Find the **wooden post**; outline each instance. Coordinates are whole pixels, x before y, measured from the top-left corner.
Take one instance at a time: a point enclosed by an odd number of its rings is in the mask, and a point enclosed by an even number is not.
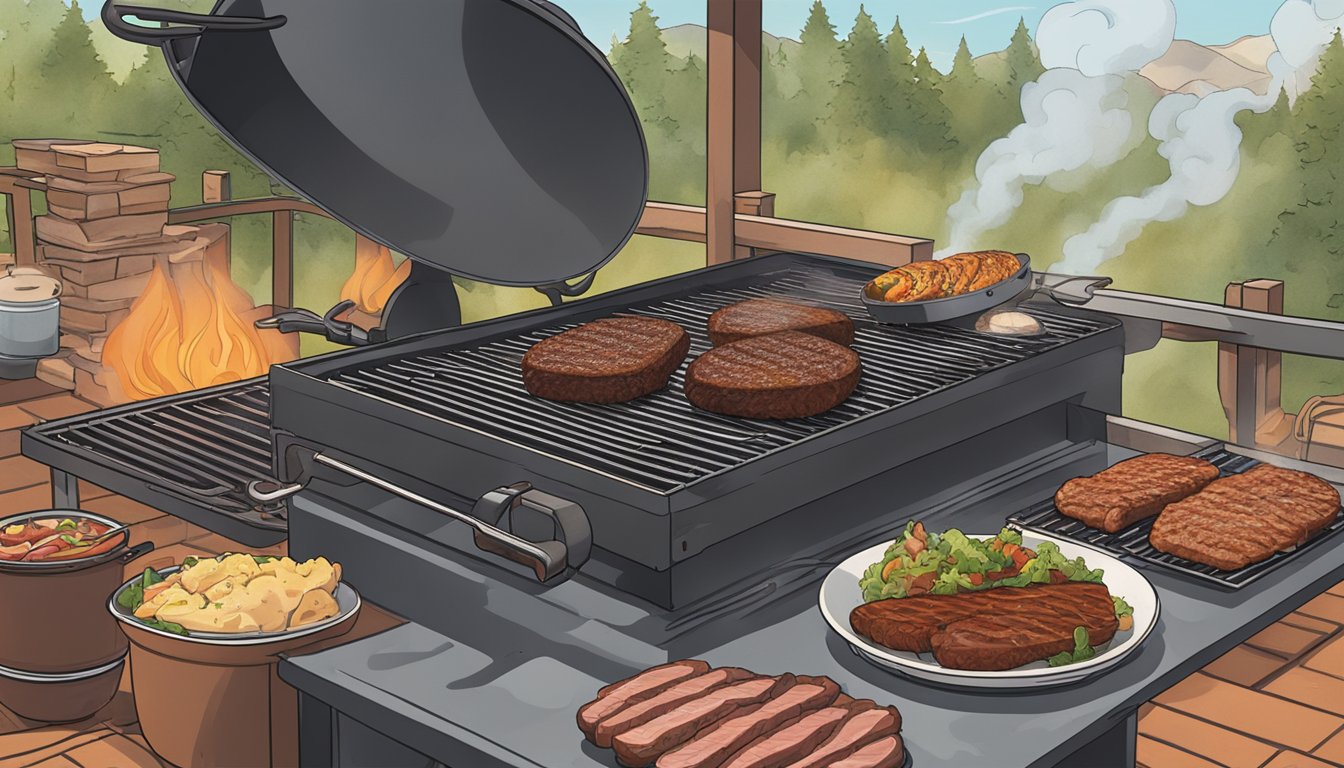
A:
[[[6,217],[16,266],[30,266],[36,263],[36,246],[30,190],[15,184],[15,177],[5,177],[2,191],[8,194],[6,209]]]
[[[1291,435],[1293,419],[1281,409],[1281,353],[1267,350],[1224,343],[1219,343],[1218,382],[1221,400],[1229,422],[1229,441],[1248,447],[1278,448]],[[1242,283],[1230,283],[1225,290],[1225,305],[1252,311],[1280,314],[1284,311],[1284,283],[1276,280],[1253,280]]]
[[[293,210],[277,210],[272,213],[273,227],[273,251],[272,304],[278,308],[293,308]]]
[[[738,255],[734,233],[735,194],[761,189],[760,131],[761,33],[762,0],[708,0],[707,19],[708,92],[706,194],[706,233],[707,263],[714,264],[726,262]]]
[[[202,203],[218,203],[231,201],[231,192],[230,175],[228,171],[214,170],[205,170],[202,175]]]

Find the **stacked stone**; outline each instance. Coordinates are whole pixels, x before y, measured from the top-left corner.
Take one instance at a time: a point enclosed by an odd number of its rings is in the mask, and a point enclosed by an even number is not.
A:
[[[46,183],[48,213],[35,219],[39,262],[63,279],[61,318],[62,354],[39,363],[39,376],[50,383],[75,389],[78,394],[99,403],[110,401],[109,376],[101,361],[102,347],[108,334],[126,315],[147,284],[156,259],[178,261],[188,253],[199,252],[228,232],[221,224],[209,229],[167,225],[167,213],[173,176],[159,171],[159,152],[152,148],[87,141],[42,139],[13,141],[17,166]]]

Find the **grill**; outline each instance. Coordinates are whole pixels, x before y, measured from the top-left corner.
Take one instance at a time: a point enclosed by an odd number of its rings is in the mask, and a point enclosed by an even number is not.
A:
[[[949,326],[902,327],[878,325],[867,318],[857,296],[872,269],[832,269],[800,263],[742,286],[694,292],[687,296],[632,306],[620,313],[656,317],[678,323],[692,336],[691,355],[674,375],[670,388],[632,403],[601,405],[555,403],[535,398],[525,391],[519,373],[522,354],[538,341],[579,325],[575,322],[552,324],[467,348],[448,348],[386,361],[369,362],[331,372],[324,378],[337,386],[460,428],[487,433],[560,461],[586,467],[654,493],[667,494],[803,441],[955,386],[1108,327],[1107,323],[1067,316],[1041,307],[1027,309],[1050,330],[1044,337],[1012,340]],[[715,310],[742,300],[763,297],[793,299],[844,311],[857,322],[854,349],[861,355],[864,376],[853,396],[838,408],[813,418],[781,421],[757,421],[718,416],[692,408],[680,390],[689,360],[712,347],[704,328]]]
[[[1332,524],[1305,543],[1286,552],[1277,553],[1268,559],[1235,571],[1225,571],[1159,551],[1149,544],[1148,535],[1156,518],[1149,518],[1126,530],[1113,534],[1097,530],[1059,512],[1050,499],[1010,516],[1008,524],[1021,529],[1071,540],[1122,555],[1127,555],[1186,575],[1234,589],[1241,588],[1290,561],[1302,553],[1321,545],[1344,529],[1344,517],[1336,517]],[[1230,452],[1221,446],[1215,446],[1194,454],[1214,464],[1223,476],[1242,473],[1261,463],[1254,459]]]
[[[1123,340],[1117,320],[1053,305],[1024,305],[1048,330],[1043,336],[1021,340],[991,336],[955,325],[896,326],[874,323],[860,305],[860,289],[882,268],[860,262],[794,254],[772,254],[713,267],[550,309],[275,367],[271,370],[272,412],[278,479],[301,486],[316,476],[350,490],[349,476],[376,477],[457,510],[497,489],[522,483],[579,505],[591,523],[594,568],[584,570],[669,607],[702,596],[758,564],[793,556],[812,533],[773,534],[771,526],[788,526],[791,512],[812,501],[938,451],[965,451],[970,461],[982,436],[1041,413],[1047,432],[1020,441],[1068,440],[1068,402],[1110,412],[1118,409]],[[746,420],[694,410],[681,392],[685,362],[664,391],[625,404],[597,405],[549,402],[527,395],[521,380],[520,357],[535,342],[596,318],[625,314],[659,317],[678,323],[693,337],[690,359],[711,347],[705,331],[708,315],[732,303],[761,296],[790,299],[840,310],[854,319],[864,378],[846,403],[818,417],[780,421]],[[442,516],[386,521],[420,533],[442,524]],[[948,483],[966,462],[952,456]],[[291,546],[301,546],[306,533],[291,532]],[[377,496],[358,505],[382,510]]]
[[[76,418],[50,422],[31,428],[24,433],[24,452],[29,456],[182,517],[219,529],[222,525],[233,538],[257,547],[282,539],[286,525],[280,509],[262,509],[247,495],[248,482],[270,478],[272,462],[269,428],[269,386],[263,378],[112,409]]]

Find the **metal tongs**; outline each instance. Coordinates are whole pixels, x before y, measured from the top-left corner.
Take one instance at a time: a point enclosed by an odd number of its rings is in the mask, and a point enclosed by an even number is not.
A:
[[[322,317],[309,310],[300,308],[287,310],[257,321],[253,324],[260,329],[275,329],[283,333],[301,332],[319,334],[333,342],[351,346],[363,346],[370,343],[369,333],[361,328],[348,321],[338,320],[337,316],[355,306],[355,302],[345,299],[334,306]]]

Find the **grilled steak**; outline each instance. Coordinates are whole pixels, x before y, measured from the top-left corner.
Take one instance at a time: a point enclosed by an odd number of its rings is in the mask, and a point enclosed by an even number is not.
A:
[[[1156,515],[1167,505],[1195,493],[1218,477],[1218,469],[1203,459],[1156,453],[1144,455],[1121,462],[1093,476],[1072,479],[1065,483],[1055,495],[1055,504],[1061,513],[1100,530],[1115,533],[1142,519]]]
[[[848,316],[835,310],[772,299],[752,299],[730,305],[714,312],[707,321],[708,336],[715,345],[721,345],[752,337],[791,330],[807,333],[844,345],[852,344],[854,337],[854,324]]]
[[[796,762],[788,764],[788,768],[824,768],[852,754],[866,744],[876,739],[899,734],[902,717],[894,707],[884,707],[863,710],[846,719],[831,736],[811,751],[803,753]]]
[[[598,691],[597,698],[580,709],[577,714],[578,725],[589,741],[593,739],[598,722],[629,704],[647,700],[687,678],[707,673],[710,668],[706,662],[695,660],[683,660],[651,668],[627,679],[607,686]]]
[[[795,680],[793,675],[787,674],[774,678],[759,678],[730,684],[711,691],[635,728],[615,736],[611,743],[621,764],[635,768],[651,765],[662,754],[691,738],[697,731],[734,715],[744,713],[758,707],[771,698],[793,686]]]
[[[711,691],[721,686],[755,677],[752,673],[740,668],[727,667],[714,669],[706,673],[682,681],[646,700],[631,704],[600,720],[594,730],[593,743],[605,748],[611,747],[613,738],[620,734],[654,720],[686,703],[701,699]]]
[[[904,763],[904,749],[900,735],[889,735],[865,745],[844,759],[830,763],[830,768],[898,768]]]
[[[1276,552],[1286,550],[1304,542],[1335,519],[1340,507],[1340,495],[1330,484],[1310,474],[1261,464],[1241,474],[1221,478],[1194,495],[1165,507],[1150,531],[1149,541],[1158,550],[1223,570],[1236,570],[1269,558]]]
[[[592,321],[538,342],[523,355],[522,376],[527,391],[536,396],[558,401],[610,403],[627,401],[662,389],[689,351],[690,337],[680,326],[666,320],[638,317],[619,317]]]
[[[788,331],[746,339],[709,350],[691,363],[686,373],[684,392],[692,404],[706,411],[748,418],[773,419],[800,418],[819,414],[834,408],[850,396],[858,384],[861,369],[858,355],[845,346],[798,331]]]
[[[876,705],[868,700],[856,702],[843,695],[832,705],[803,715],[785,724],[775,731],[757,738],[722,764],[722,768],[779,768],[809,755],[832,735],[849,718]]]
[[[1101,583],[1067,582],[1062,584],[996,588],[983,591],[945,595],[926,595],[877,601],[856,607],[850,616],[851,626],[859,634],[879,644],[899,651],[932,652],[941,665],[954,669],[1006,670],[1074,648],[1073,631],[1080,626],[1086,627],[1092,645],[1108,643],[1119,627],[1108,589]]]
[[[728,758],[758,737],[769,733],[806,713],[830,705],[839,695],[839,685],[828,678],[798,677],[797,683],[758,708],[719,723],[698,733],[690,741],[658,758],[656,768],[717,768]]]

